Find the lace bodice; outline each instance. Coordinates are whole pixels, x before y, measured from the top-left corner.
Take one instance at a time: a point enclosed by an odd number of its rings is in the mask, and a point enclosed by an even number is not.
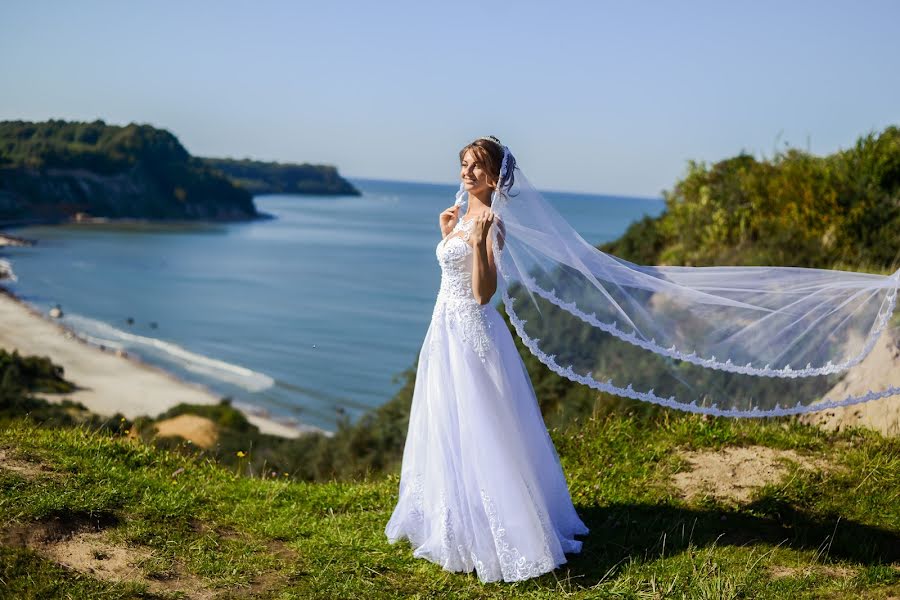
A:
[[[450,325],[458,330],[462,338],[471,345],[483,362],[490,344],[489,332],[490,326],[483,313],[490,305],[481,305],[474,296],[472,282],[474,251],[468,241],[474,226],[474,221],[460,218],[451,232],[437,244],[436,255],[442,272],[441,281],[432,319],[448,318]]]
[[[472,220],[466,221],[459,219],[455,227],[438,245],[436,249],[437,259],[442,271],[441,286],[439,292],[439,297],[458,299],[474,298],[472,284],[473,262],[473,250],[468,241],[474,227]]]

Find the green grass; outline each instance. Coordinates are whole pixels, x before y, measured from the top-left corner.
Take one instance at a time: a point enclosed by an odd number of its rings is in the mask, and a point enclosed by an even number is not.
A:
[[[0,598],[172,598],[176,597],[343,598],[419,597],[488,598],[885,598],[900,595],[900,441],[861,430],[832,434],[786,421],[737,421],[676,415],[650,424],[623,417],[584,420],[565,431],[552,430],[578,512],[591,530],[580,553],[554,572],[526,582],[481,584],[473,574],[452,574],[427,561],[412,558],[408,543],[388,544],[382,531],[396,500],[397,475],[352,482],[301,482],[282,476],[246,477],[239,464],[227,468],[206,458],[158,448],[86,428],[43,428],[25,420],[11,421],[0,433],[0,444],[7,466],[0,474]],[[680,497],[670,477],[684,466],[679,449],[719,449],[750,444],[786,449],[828,461],[829,468],[820,471],[795,468],[782,480],[759,489],[744,505],[705,497],[690,502]],[[55,540],[74,532],[101,532],[110,545],[134,550],[140,558],[134,583],[118,583],[59,566],[40,548],[31,551],[15,541],[32,528],[55,531]]]

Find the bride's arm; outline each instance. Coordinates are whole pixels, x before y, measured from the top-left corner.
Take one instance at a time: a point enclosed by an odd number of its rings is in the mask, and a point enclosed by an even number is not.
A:
[[[497,289],[497,275],[491,243],[491,233],[489,232],[491,225],[495,220],[493,213],[489,213],[488,217],[481,216],[475,224],[472,237],[474,253],[472,283],[474,296],[479,303],[483,305],[488,303]],[[502,234],[498,241],[502,244]]]

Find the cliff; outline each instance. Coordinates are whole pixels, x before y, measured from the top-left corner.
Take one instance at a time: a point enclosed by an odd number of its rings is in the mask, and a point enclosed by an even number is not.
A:
[[[55,168],[29,169],[21,167],[0,167],[0,220],[34,220],[48,222],[66,220],[82,212],[94,217],[118,218],[242,220],[259,216],[250,194],[221,176],[201,173],[191,180],[176,171],[189,171],[191,167],[170,165],[171,173],[165,177],[139,162],[123,171],[113,174],[101,174],[82,168]]]

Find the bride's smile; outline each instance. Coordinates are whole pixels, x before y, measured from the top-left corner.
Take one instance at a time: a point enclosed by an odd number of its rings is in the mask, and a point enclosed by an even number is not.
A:
[[[493,187],[485,166],[472,149],[467,149],[461,160],[461,171],[460,175],[464,184],[465,190],[472,196],[476,196],[488,205]]]

